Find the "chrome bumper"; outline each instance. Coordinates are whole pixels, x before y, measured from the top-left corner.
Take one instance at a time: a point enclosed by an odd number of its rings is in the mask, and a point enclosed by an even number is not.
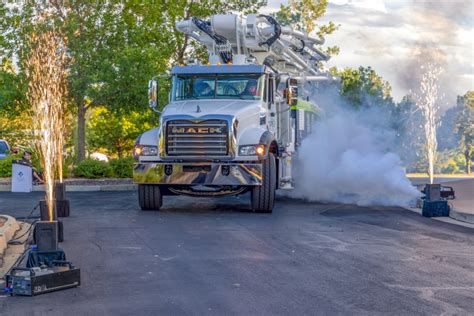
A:
[[[205,163],[196,162],[192,163],[174,163],[154,162],[152,163],[138,163],[134,165],[133,179],[135,183],[142,184],[158,184],[181,185],[225,185],[235,186],[250,185],[262,185],[262,164],[254,163],[233,164]],[[170,171],[170,165],[172,170]]]

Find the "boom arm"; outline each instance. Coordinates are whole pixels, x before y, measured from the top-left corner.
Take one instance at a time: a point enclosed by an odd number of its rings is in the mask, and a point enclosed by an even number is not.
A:
[[[319,62],[328,60],[329,56],[316,46],[323,45],[324,40],[296,30],[288,26],[281,26],[272,16],[251,14],[245,17],[241,17],[233,14],[213,15],[208,22],[194,17],[188,20],[177,22],[176,26],[178,30],[188,35],[207,47],[210,57],[210,64],[224,63],[245,64],[253,61],[270,66],[278,72],[307,78],[318,77],[325,74],[321,72]]]

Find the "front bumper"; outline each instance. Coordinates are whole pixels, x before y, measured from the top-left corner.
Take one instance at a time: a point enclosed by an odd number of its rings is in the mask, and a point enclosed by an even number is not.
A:
[[[198,162],[188,163],[142,162],[134,165],[133,179],[135,183],[142,184],[156,184],[179,185],[206,185],[229,186],[253,186],[262,184],[262,164],[258,163],[225,163],[227,164]]]

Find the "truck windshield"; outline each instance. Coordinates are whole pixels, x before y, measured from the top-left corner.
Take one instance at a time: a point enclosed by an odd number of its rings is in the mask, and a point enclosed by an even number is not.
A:
[[[219,75],[215,76],[189,75],[178,75],[174,77],[173,84],[173,91],[172,95],[174,101],[194,99],[231,99],[254,100],[261,100],[263,93],[264,76],[260,74],[250,74],[240,75]]]

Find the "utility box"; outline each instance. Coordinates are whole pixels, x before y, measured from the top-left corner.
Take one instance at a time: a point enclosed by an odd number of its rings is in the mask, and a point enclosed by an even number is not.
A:
[[[32,167],[28,165],[16,160],[12,162],[12,181],[11,192],[31,192],[33,188],[32,181],[33,183],[32,174],[33,174]]]
[[[441,185],[439,184],[427,184],[425,188],[426,200],[429,201],[440,201],[441,199]]]
[[[34,238],[37,245],[39,251],[56,251],[58,248],[58,221],[45,222],[47,221],[40,221],[36,223],[34,231]]]
[[[46,201],[44,200],[40,200],[40,210],[41,222],[38,223],[53,221],[57,223],[58,242],[63,242],[64,240],[64,233],[63,222],[58,220],[58,213],[57,209],[61,206],[58,202],[67,202],[67,206],[69,206],[69,201],[55,201],[54,204],[53,214],[53,218],[51,219],[50,216]],[[36,233],[34,236],[35,236],[36,239]],[[36,228],[35,226],[35,230],[36,232]]]
[[[442,201],[425,201],[427,200],[423,201],[422,214],[425,217],[441,217],[445,216],[445,217],[449,216],[449,206],[447,202],[447,201],[440,200]]]
[[[51,267],[19,268],[13,268],[10,277],[10,283],[8,287],[11,295],[32,296],[59,290],[76,287],[80,285],[80,269],[73,266],[69,262],[63,261],[55,261]]]

